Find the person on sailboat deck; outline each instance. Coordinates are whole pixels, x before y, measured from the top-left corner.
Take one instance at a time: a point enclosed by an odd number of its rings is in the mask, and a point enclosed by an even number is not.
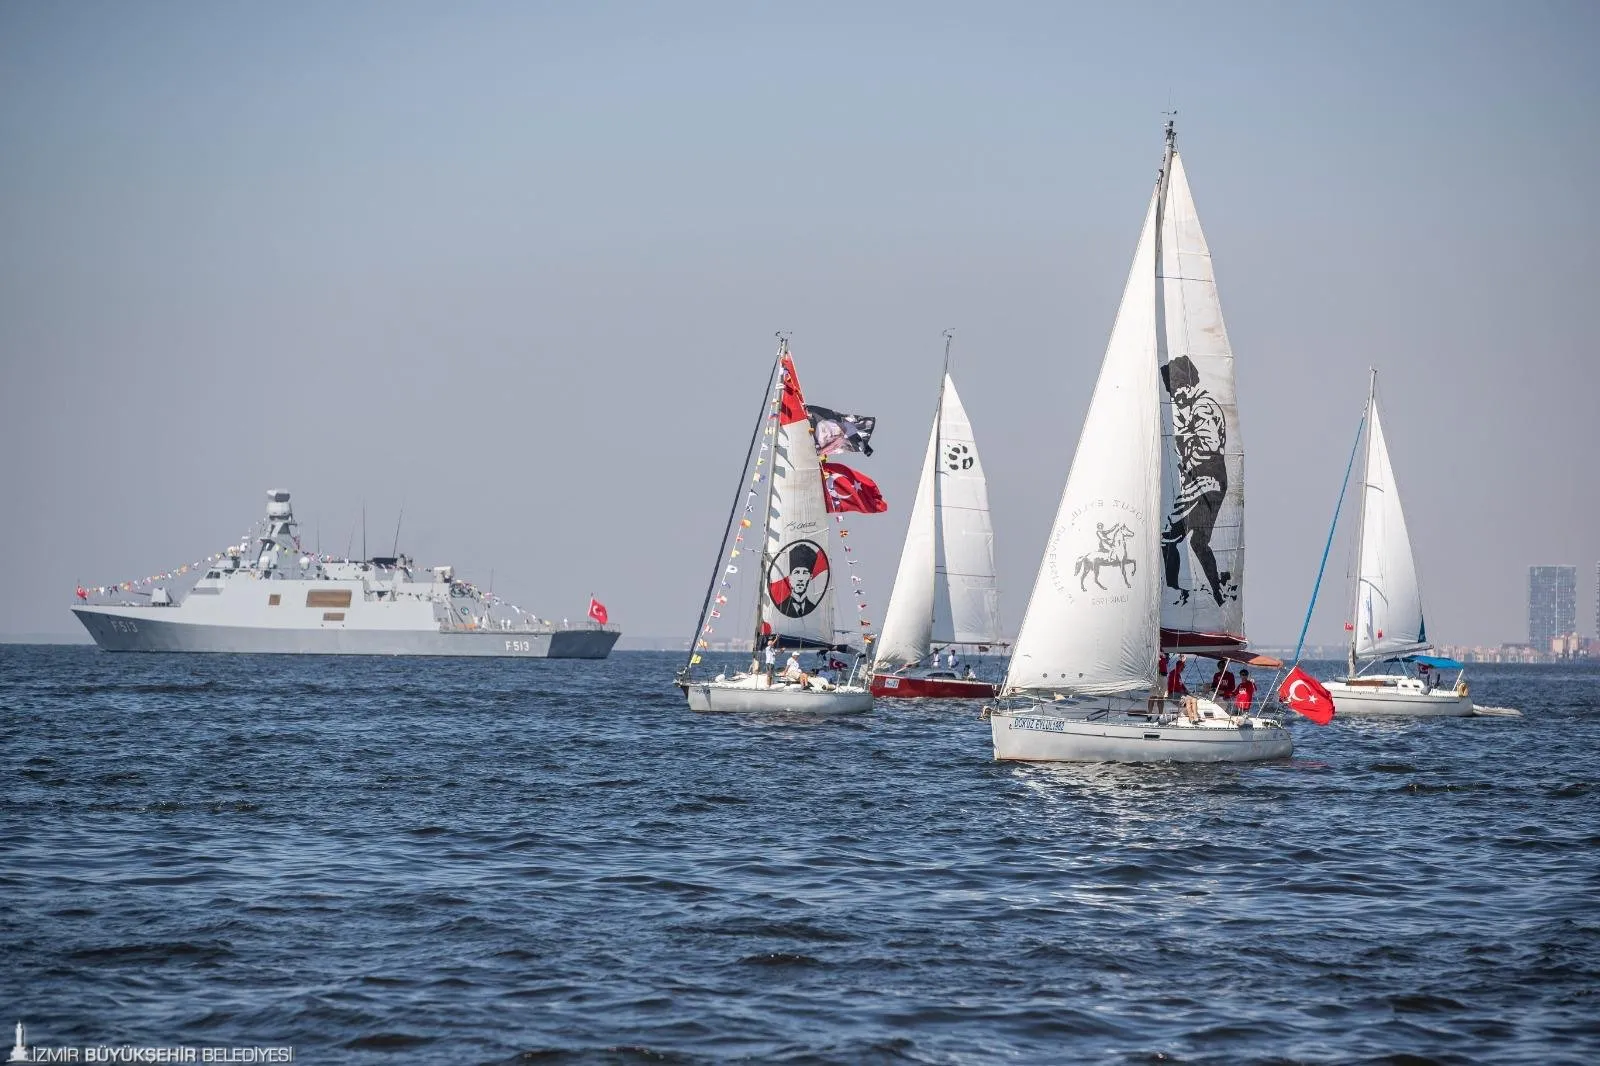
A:
[[[1250,679],[1248,669],[1241,669],[1239,682],[1233,698],[1236,714],[1247,715],[1252,707],[1256,686]]]
[[[953,671],[956,669],[958,660],[956,652],[953,647],[948,651],[947,666]]]
[[[1183,674],[1185,667],[1185,657],[1180,654],[1167,676],[1167,697],[1174,698],[1188,695],[1189,691],[1183,679]]]
[[[1163,708],[1169,682],[1169,654],[1162,651],[1158,663],[1158,678],[1147,700],[1147,712],[1151,714],[1159,714]]]
[[[776,634],[768,637],[767,643],[763,650],[763,659],[765,670],[769,683],[773,680],[775,671],[776,657]]]
[[[1219,663],[1211,681],[1211,687],[1216,699],[1230,699],[1234,693],[1236,688],[1235,680],[1225,661]]]

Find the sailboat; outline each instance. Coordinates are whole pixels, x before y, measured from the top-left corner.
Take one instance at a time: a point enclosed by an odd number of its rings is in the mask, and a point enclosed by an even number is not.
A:
[[[782,334],[707,593],[688,661],[676,678],[692,710],[714,712],[788,711],[827,714],[867,711],[872,707],[872,693],[856,679],[861,660],[835,629],[832,541],[821,466],[812,428],[786,338]],[[750,668],[703,678],[713,637],[724,611],[748,612]],[[759,564],[744,563],[746,530],[757,531]],[[822,654],[822,661],[805,670],[798,661],[801,652]],[[791,654],[787,665],[772,661],[783,651]],[[835,677],[834,662],[845,667],[846,677]]]
[[[1169,121],[1162,165],[1047,546],[1012,654],[1001,694],[1027,699],[1022,709],[988,708],[995,758],[1024,761],[1237,762],[1287,757],[1293,740],[1282,724],[1202,696],[1167,697],[1158,684],[1158,659],[1164,649],[1248,662],[1243,636],[1242,450],[1238,438],[1231,352],[1223,325],[1208,251]]]
[[[975,678],[969,666],[963,675],[951,659],[941,668],[938,651],[961,645],[985,651],[1002,643],[986,478],[969,421],[948,369],[952,331],[946,331],[945,363],[940,394],[898,570],[878,646],[871,691],[881,697],[991,698],[999,691],[994,683]]]
[[[1376,402],[1376,370],[1372,370],[1366,414],[1366,456],[1361,497],[1360,539],[1358,548],[1348,674],[1344,679],[1324,683],[1341,715],[1397,715],[1466,716],[1475,712],[1459,661],[1430,654],[1415,561]],[[1457,672],[1453,684],[1443,683],[1446,670]]]

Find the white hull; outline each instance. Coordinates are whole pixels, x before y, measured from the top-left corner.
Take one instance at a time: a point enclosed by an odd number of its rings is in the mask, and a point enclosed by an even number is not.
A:
[[[1203,763],[1262,761],[1289,757],[1294,750],[1290,732],[1272,720],[1253,718],[1236,721],[1223,715],[1196,723],[1166,714],[1159,722],[1127,717],[1114,711],[1099,719],[1088,718],[1080,707],[1070,717],[1053,711],[1047,702],[1023,711],[992,710],[989,716],[996,760],[1007,761],[1048,762],[1104,762],[1127,763],[1168,762]]]
[[[1333,698],[1337,717],[1390,715],[1403,716],[1470,716],[1475,711],[1469,694],[1454,689],[1437,688],[1426,691],[1414,679],[1406,678],[1395,684],[1350,684],[1338,681],[1325,682],[1325,686]]]
[[[732,682],[706,681],[685,685],[690,710],[715,713],[790,712],[818,715],[830,715],[867,712],[873,708],[873,697],[867,689],[851,686],[840,686],[826,691],[784,683],[752,685],[747,678]]]

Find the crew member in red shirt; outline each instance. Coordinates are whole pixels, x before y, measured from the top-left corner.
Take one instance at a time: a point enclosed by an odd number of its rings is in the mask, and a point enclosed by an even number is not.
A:
[[[1240,680],[1233,698],[1236,712],[1240,714],[1248,714],[1252,706],[1256,687],[1250,677],[1247,669],[1240,669]]]
[[[1216,690],[1218,699],[1224,700],[1231,699],[1237,691],[1237,685],[1231,669],[1223,669]]]
[[[1185,657],[1180,655],[1168,674],[1168,681],[1167,694],[1169,698],[1181,697],[1189,693],[1183,678],[1183,674],[1185,667]]]

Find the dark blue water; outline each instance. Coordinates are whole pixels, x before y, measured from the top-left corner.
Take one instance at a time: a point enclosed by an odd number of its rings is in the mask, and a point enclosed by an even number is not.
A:
[[[692,715],[669,684],[676,656],[622,653],[603,663],[108,655],[84,648],[0,647],[0,1026],[24,1019],[34,1044],[292,1044],[302,1062],[1470,1062],[1600,1062],[1600,668],[1483,666],[1469,672],[1478,702],[1523,707],[1526,718],[1295,727],[1295,760],[1242,767],[1029,768],[991,762],[987,727],[969,707],[883,704],[870,717],[826,723]]]

